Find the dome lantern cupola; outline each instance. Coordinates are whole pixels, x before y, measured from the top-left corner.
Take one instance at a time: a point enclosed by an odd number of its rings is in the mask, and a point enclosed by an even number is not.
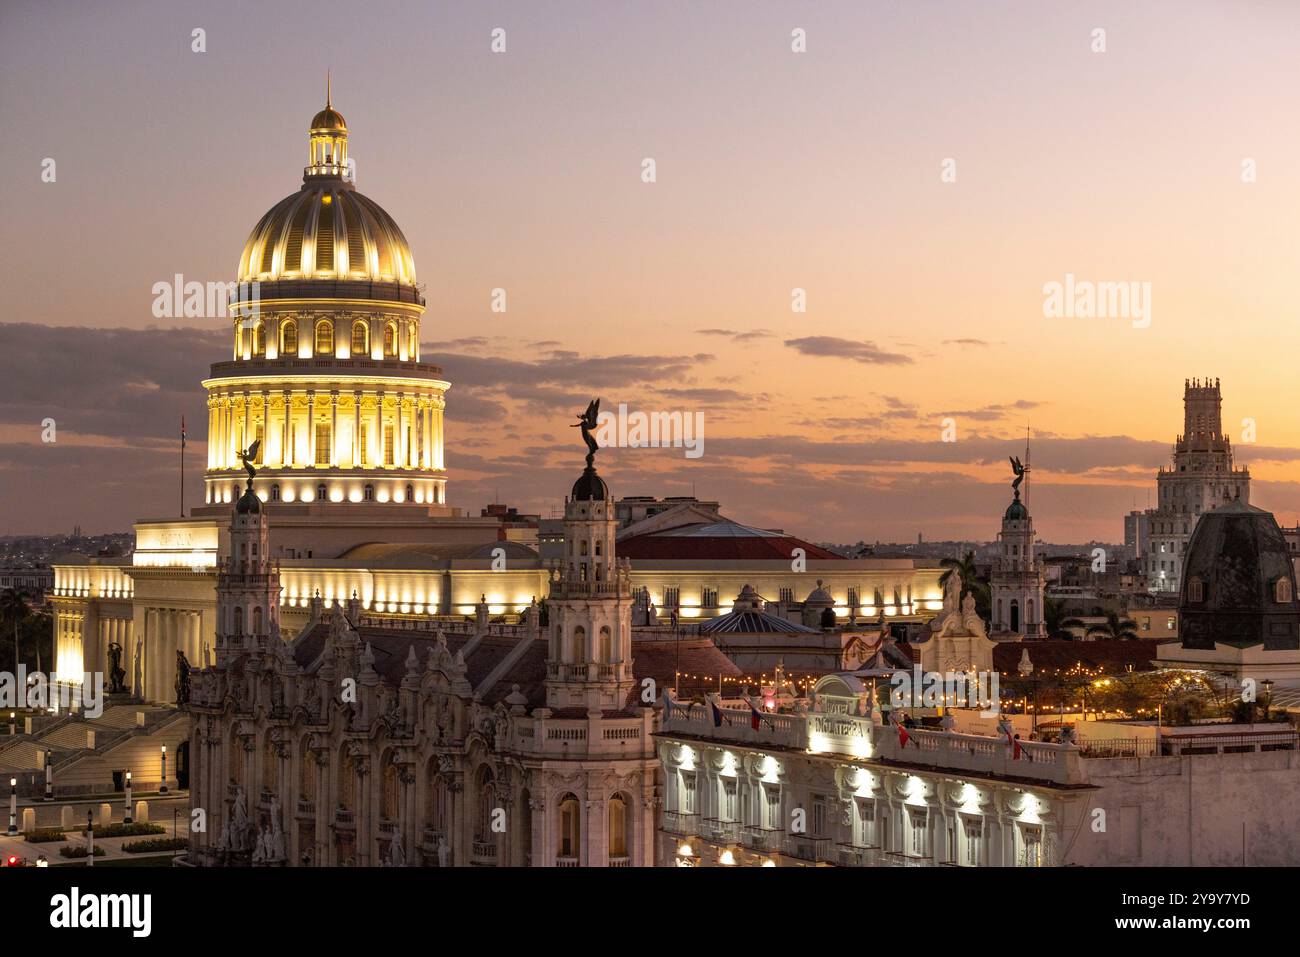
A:
[[[304,169],[304,182],[316,177],[345,179],[347,168],[347,127],[343,117],[332,106],[329,74],[327,72],[327,101],[325,109],[317,113],[311,123],[309,134],[309,166]]]

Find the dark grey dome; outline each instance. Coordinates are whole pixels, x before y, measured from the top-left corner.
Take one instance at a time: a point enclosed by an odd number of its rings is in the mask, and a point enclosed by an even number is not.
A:
[[[1024,521],[1030,516],[1027,509],[1020,500],[1018,490],[1013,500],[1004,513],[1004,521]]]
[[[604,501],[608,499],[608,489],[606,483],[598,476],[594,467],[588,466],[573,486],[570,498],[575,501]]]
[[[1217,643],[1240,647],[1263,645],[1266,650],[1300,649],[1300,603],[1296,597],[1295,574],[1282,532],[1271,513],[1236,501],[1203,513],[1194,529],[1184,558],[1179,613],[1179,633],[1184,647],[1211,651]]]
[[[262,510],[262,503],[258,496],[254,493],[250,481],[249,485],[236,503],[235,510],[237,514],[259,514]]]

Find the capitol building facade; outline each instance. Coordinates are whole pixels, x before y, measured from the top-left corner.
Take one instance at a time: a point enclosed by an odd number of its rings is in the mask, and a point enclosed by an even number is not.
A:
[[[396,221],[349,182],[346,121],[329,103],[309,124],[309,160],[300,189],[264,214],[245,242],[229,312],[232,351],[204,379],[209,411],[204,501],[181,518],[141,518],[130,558],[71,556],[55,563],[56,670],[67,680],[117,665],[125,674],[127,708],[186,704],[189,738],[168,738],[174,759],[157,770],[207,812],[212,826],[191,847],[195,864],[647,865],[655,862],[659,764],[654,740],[656,688],[688,689],[703,675],[732,681],[740,671],[708,638],[675,627],[722,614],[745,588],[812,617],[884,619],[917,628],[940,607],[939,567],[904,559],[845,559],[791,535],[737,524],[692,500],[621,523],[604,482],[590,466],[566,497],[563,529],[549,544],[534,530],[448,505],[443,418],[451,382],[420,354],[424,300],[410,249]],[[60,779],[94,787],[129,750],[139,779],[147,766],[151,729],[140,740],[59,757]],[[358,690],[345,705],[336,690],[345,680]],[[150,718],[175,733],[181,725]]]

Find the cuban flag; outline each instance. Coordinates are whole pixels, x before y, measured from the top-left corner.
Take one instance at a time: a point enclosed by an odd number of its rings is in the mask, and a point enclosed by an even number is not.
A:
[[[764,716],[755,708],[751,701],[750,705],[751,717],[751,728],[754,730],[759,730]]]
[[[713,720],[715,727],[719,727],[723,722],[723,715],[721,711],[713,700],[709,697],[708,701],[712,712]]]
[[[187,435],[184,416],[182,415],[180,438],[181,438],[182,450],[185,448]]]

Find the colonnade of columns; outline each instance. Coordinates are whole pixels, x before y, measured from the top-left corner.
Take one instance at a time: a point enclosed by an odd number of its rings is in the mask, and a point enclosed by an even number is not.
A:
[[[298,391],[261,389],[217,393],[209,396],[208,449],[208,470],[239,468],[238,452],[261,435],[261,462],[271,468],[348,467],[443,468],[443,411],[446,403],[440,394],[405,390],[394,392],[327,389]],[[330,448],[326,460],[318,463],[316,426],[329,423]],[[340,432],[340,422],[348,423],[351,434],[345,442]]]
[[[182,651],[192,667],[202,668],[202,617],[200,612],[182,609],[144,608],[144,639],[139,648],[130,648],[130,655],[124,655],[123,667],[127,670],[126,682],[133,692],[147,701],[175,704],[176,652]],[[135,687],[136,659],[137,652],[143,656],[139,669],[143,687]]]

